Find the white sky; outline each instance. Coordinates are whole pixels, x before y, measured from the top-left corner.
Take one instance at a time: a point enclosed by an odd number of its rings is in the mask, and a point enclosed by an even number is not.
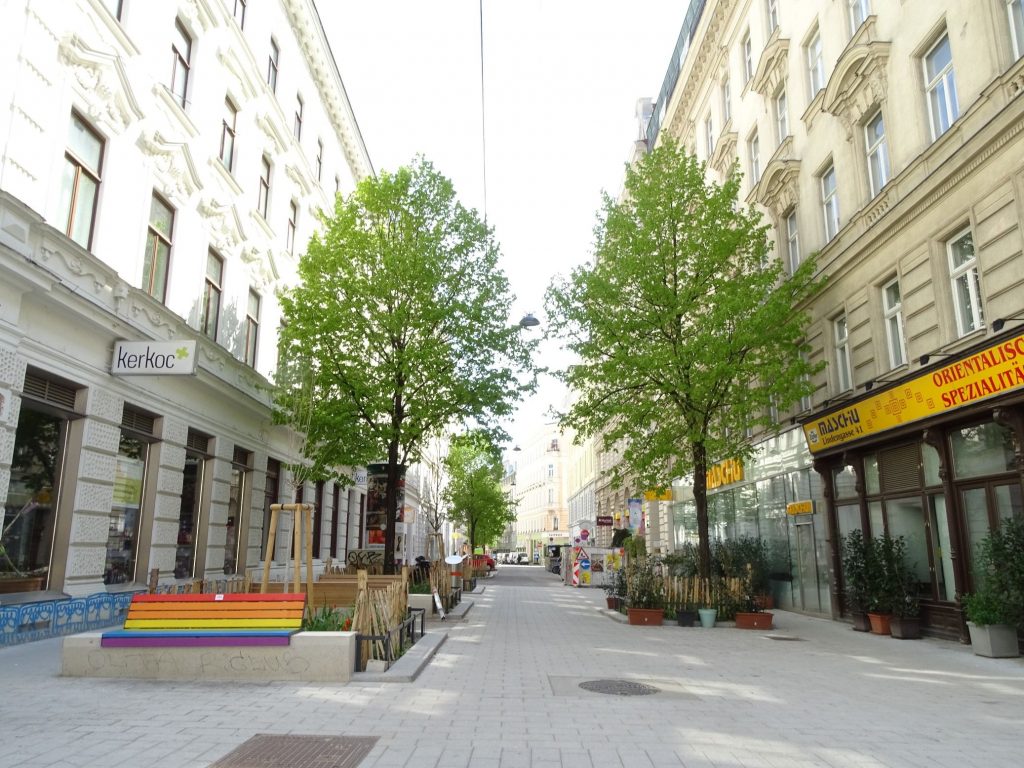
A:
[[[685,13],[682,0],[483,0],[484,97],[486,110],[486,213],[503,251],[503,266],[516,296],[513,321],[531,311],[543,322],[543,294],[552,276],[585,261],[591,255],[592,233],[602,189],[615,196],[621,188],[625,164],[639,131],[634,109],[638,98],[657,96]],[[480,7],[478,0],[317,0],[317,6],[375,170],[394,170],[421,153],[453,181],[461,202],[483,212],[484,196],[481,108]],[[561,406],[561,387],[549,377],[507,428],[516,443],[523,443],[549,406]],[[541,364],[553,366],[561,359],[553,343],[538,356]]]

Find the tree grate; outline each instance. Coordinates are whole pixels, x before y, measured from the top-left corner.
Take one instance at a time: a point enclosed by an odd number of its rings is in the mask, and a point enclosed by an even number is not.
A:
[[[609,695],[628,696],[638,696],[658,693],[659,689],[653,686],[629,680],[607,680],[598,680],[580,682],[579,687],[587,691]]]
[[[373,748],[377,741],[377,737],[355,737],[257,734],[213,764],[209,768],[356,768]]]

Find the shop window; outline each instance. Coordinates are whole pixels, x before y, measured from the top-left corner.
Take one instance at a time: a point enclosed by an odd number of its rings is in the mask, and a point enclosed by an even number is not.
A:
[[[988,422],[952,431],[950,437],[954,475],[956,479],[970,478],[1013,471],[1015,467],[1012,430],[993,422]]]
[[[174,574],[175,578],[186,579],[196,576],[196,558],[202,513],[206,502],[203,495],[205,471],[209,439],[189,429],[179,506],[179,515]]]
[[[279,503],[281,468],[281,462],[272,458],[268,458],[267,463],[264,496],[264,512],[261,545],[261,560],[273,559],[273,553],[268,553],[267,548],[271,517],[271,505]]]
[[[72,116],[61,187],[59,219],[67,236],[86,249],[91,248],[100,182],[100,172],[104,150],[104,140],[81,117],[73,112]]]
[[[856,481],[856,475],[852,466],[847,465],[833,470],[833,479],[834,497],[838,499],[847,498],[857,498]]]
[[[884,450],[879,452],[878,463],[881,489],[883,493],[892,493],[920,488],[920,455],[917,443],[913,443]]]
[[[153,429],[153,418],[147,415],[126,407],[123,415],[118,454],[115,463],[113,498],[109,521],[106,560],[104,570],[104,584],[130,583],[136,581],[138,546],[149,452]]]
[[[929,550],[927,530],[925,526],[925,517],[921,496],[885,501],[889,535],[895,537],[903,536],[907,547],[907,564],[912,570],[917,583],[918,593],[931,594],[931,576],[929,568]]]
[[[240,560],[240,543],[247,526],[246,516],[242,512],[247,508],[251,473],[252,454],[236,446],[233,453],[226,526],[224,565],[224,573],[230,575],[238,572],[238,564]]]
[[[865,492],[869,495],[874,495],[880,493],[881,487],[878,456],[873,453],[862,456],[862,460],[864,471],[864,478]]]

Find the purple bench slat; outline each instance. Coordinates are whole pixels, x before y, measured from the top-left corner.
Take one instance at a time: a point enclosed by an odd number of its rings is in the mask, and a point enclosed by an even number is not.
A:
[[[250,646],[289,646],[291,637],[286,636],[233,636],[229,635],[215,636],[148,637],[141,633],[136,637],[102,637],[101,642],[101,647],[227,647]]]

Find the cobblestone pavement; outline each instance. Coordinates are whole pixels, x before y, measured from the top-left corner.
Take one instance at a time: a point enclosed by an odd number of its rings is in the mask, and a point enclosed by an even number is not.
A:
[[[286,684],[181,683],[60,678],[60,639],[1,649],[0,733],[4,742],[0,765],[21,768],[49,766],[207,767],[257,733],[380,737],[362,766],[425,768],[502,768],[715,766],[719,768],[766,766],[1017,768],[1024,763],[1024,661],[983,659],[958,643],[931,639],[904,641],[852,632],[849,625],[778,611],[774,632],[744,631],[728,628],[631,627],[608,618],[600,590],[569,589],[536,566],[506,566],[486,581],[463,622],[427,625],[448,631],[448,640],[412,683]],[[606,680],[642,683],[659,690],[651,695],[612,695],[581,689],[580,683]]]

